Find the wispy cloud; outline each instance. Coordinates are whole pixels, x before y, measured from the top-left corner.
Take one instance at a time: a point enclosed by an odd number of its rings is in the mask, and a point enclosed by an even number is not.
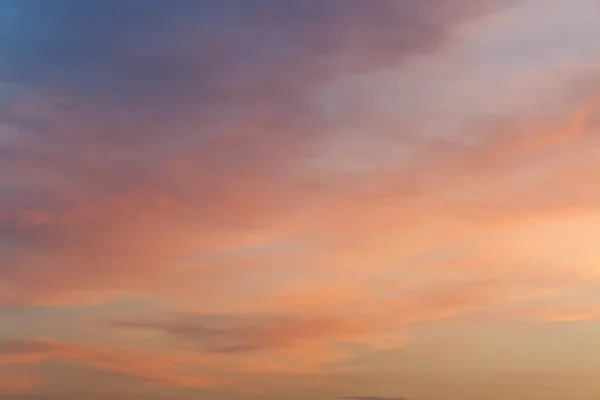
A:
[[[313,196],[289,175],[295,164],[326,134],[325,120],[310,102],[310,93],[323,78],[402,60],[424,51],[433,52],[450,40],[450,28],[482,7],[477,1],[457,0],[452,2],[388,3],[365,7],[361,2],[313,2],[300,7],[275,2],[237,3],[224,6],[217,2],[129,3],[110,2],[101,6],[64,0],[49,7],[43,2],[9,3],[16,10],[14,23],[2,25],[14,42],[5,48],[4,80],[15,83],[21,95],[3,109],[7,132],[2,161],[4,193],[0,214],[10,268],[1,272],[10,287],[4,302],[62,301],[63,296],[102,298],[123,289],[148,290],[148,281],[168,281],[162,271],[177,272],[179,260],[229,240],[236,242],[266,226],[273,228],[273,219],[303,205]],[[432,4],[444,12],[430,12]]]
[[[68,362],[133,377],[150,384],[157,385],[172,385],[188,387],[203,387],[215,384],[207,377],[200,377],[187,371],[182,371],[190,362],[189,356],[178,354],[165,354],[147,352],[143,352],[138,349],[124,348],[112,348],[108,346],[92,345],[81,343],[66,343],[45,339],[19,339],[0,343],[0,366],[33,364],[50,360]]]
[[[40,364],[58,362],[129,377],[140,383],[197,388],[237,386],[269,376],[341,377],[355,355],[405,347],[418,327],[461,321],[561,321],[595,320],[599,313],[595,296],[576,296],[600,283],[595,237],[600,233],[599,144],[600,112],[598,69],[593,1],[581,0],[557,13],[536,0],[438,0],[367,2],[359,0],[159,1],[7,0],[0,8],[0,306],[46,315],[55,309],[86,315],[91,304],[101,304],[87,320],[69,325],[74,331],[61,336],[48,322],[10,327],[13,338],[0,344],[0,365],[30,367],[43,378]],[[0,379],[0,386],[25,389],[37,379],[11,368]],[[149,304],[143,315],[121,317],[115,310],[131,298]],[[546,41],[558,32],[568,33],[568,41]],[[402,400],[375,396],[353,396],[357,400]],[[530,20],[540,10],[543,22]],[[26,339],[40,334],[52,339]]]
[[[38,385],[43,381],[40,377],[34,374],[28,373],[18,372],[20,373],[2,371],[0,374],[0,394],[4,394],[18,392],[24,389],[28,389]]]

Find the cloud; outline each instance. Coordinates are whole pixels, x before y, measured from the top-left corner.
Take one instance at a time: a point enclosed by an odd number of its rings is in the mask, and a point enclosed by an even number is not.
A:
[[[344,68],[364,68],[438,48],[448,40],[450,27],[465,19],[470,19],[491,7],[508,3],[502,0],[478,2],[469,0],[385,3],[367,6],[360,2],[312,1],[299,5],[266,0],[251,3],[235,0],[225,4],[215,1],[192,2],[181,0],[170,3],[133,1],[126,5],[113,0],[100,7],[90,2],[61,1],[50,6],[46,1],[30,0],[26,2],[9,2],[6,7],[12,10],[10,23],[3,24],[4,35],[10,38],[2,56],[9,61],[4,70],[5,80],[40,85],[45,88],[76,93],[80,96],[97,96],[114,101],[148,105],[152,101],[157,101],[159,106],[169,108],[170,102],[201,100],[220,103],[233,97],[247,100],[247,95],[260,94],[267,96],[301,90],[307,79],[320,78],[342,62]],[[25,29],[27,35],[17,35]]]
[[[14,340],[0,345],[0,363],[34,365],[47,361],[59,361],[128,376],[146,382],[193,388],[237,384],[238,375],[319,376],[343,372],[357,348],[373,351],[404,346],[413,326],[472,318],[483,320],[596,318],[594,307],[577,316],[569,306],[553,314],[544,307],[528,309],[527,301],[544,300],[600,282],[595,257],[598,223],[598,122],[597,81],[577,72],[555,78],[544,84],[528,84],[538,70],[499,76],[495,59],[482,66],[471,52],[477,31],[464,36],[464,25],[514,2],[471,0],[390,1],[373,4],[356,0],[292,2],[268,1],[105,1],[101,7],[88,1],[5,1],[10,21],[0,21],[0,81],[11,83],[0,87],[0,305],[80,306],[109,299],[140,298],[161,304],[151,318],[110,318],[98,333],[133,346],[51,340]],[[152,344],[178,351],[148,352],[135,340],[147,334]]]
[[[512,276],[501,279],[492,279],[444,284],[420,284],[413,288],[396,289],[390,297],[383,287],[368,292],[364,287],[354,289],[362,296],[338,299],[324,308],[297,307],[270,297],[275,306],[283,304],[279,312],[266,312],[270,307],[261,304],[262,312],[229,314],[185,313],[166,312],[161,316],[113,320],[110,325],[116,332],[138,334],[145,332],[160,335],[176,348],[203,354],[218,363],[235,363],[240,370],[269,372],[278,374],[305,373],[328,375],[344,371],[346,361],[353,357],[353,346],[374,350],[388,350],[402,347],[411,341],[410,328],[418,325],[462,320],[498,307],[518,304],[533,299],[541,299],[569,290],[574,283],[559,276],[554,282],[547,278],[529,277],[524,275],[520,278]]]
[[[362,321],[358,318],[352,317],[327,318],[303,316],[282,315],[183,315],[164,321],[124,321],[116,324],[121,328],[156,329],[185,340],[191,341],[197,345],[199,349],[209,352],[243,352],[282,348],[296,348],[307,342],[321,341],[329,337],[338,338],[359,336],[371,330],[368,321]]]
[[[76,199],[85,188],[75,187],[73,195],[65,190],[66,203],[53,209],[46,206],[5,212],[3,235],[11,245],[6,256],[9,261],[1,272],[8,287],[5,302],[68,301],[69,297],[95,299],[110,296],[121,291],[148,291],[167,286],[202,282],[202,275],[225,274],[232,262],[195,258],[199,254],[275,241],[288,235],[292,241],[308,236],[315,252],[281,251],[268,254],[286,257],[307,257],[307,262],[326,263],[378,264],[394,257],[403,258],[410,247],[400,248],[394,244],[398,240],[415,241],[414,229],[426,219],[433,221],[435,215],[456,213],[467,220],[500,221],[568,209],[592,206],[595,194],[588,189],[587,178],[579,173],[584,168],[590,175],[585,159],[554,158],[547,171],[556,170],[556,175],[543,174],[534,186],[526,181],[513,183],[513,175],[503,173],[490,182],[490,173],[518,168],[529,153],[520,154],[517,145],[492,140],[470,149],[458,148],[442,153],[423,153],[432,159],[428,168],[418,171],[410,169],[392,174],[368,175],[360,179],[380,181],[379,187],[365,189],[350,187],[338,189],[314,190],[299,182],[282,183],[269,168],[236,170],[219,163],[213,166],[216,176],[200,176],[205,163],[179,159],[167,165],[154,176],[156,183],[102,192],[102,188],[90,188],[98,197],[81,201]],[[100,151],[100,165],[89,165],[91,171],[111,165],[114,156],[108,151]],[[344,254],[313,246],[313,241],[337,241]],[[88,166],[85,158],[81,164],[58,170],[56,175],[66,178],[73,170],[76,175]],[[551,198],[537,194],[558,185],[569,185],[570,190]],[[400,228],[385,223],[390,219],[406,218],[410,215],[414,220]],[[457,164],[436,158],[449,155],[460,160]],[[354,233],[357,229],[364,233],[371,232],[376,241]],[[497,152],[505,146],[505,155],[492,157],[491,151]],[[411,182],[418,182],[419,189],[411,194]],[[40,167],[38,172],[49,173],[52,167]],[[259,262],[278,263],[279,259],[266,260],[258,258]],[[513,196],[516,190],[522,190],[519,200]],[[200,180],[197,186],[185,187],[195,180]],[[362,210],[373,210],[366,215],[356,211]],[[199,275],[194,280],[189,279],[191,273]],[[452,182],[460,175],[463,182]],[[201,269],[191,266],[202,263]],[[212,153],[220,153],[217,146]],[[490,159],[483,155],[490,151]],[[95,185],[92,179],[86,185]]]
[[[8,394],[4,396],[6,400],[76,400],[84,397],[91,400],[106,400],[108,396],[92,392],[77,392],[73,393],[62,393],[58,394],[38,393],[20,393]],[[120,395],[125,400],[183,400],[179,397],[171,396],[138,395],[134,394]]]
[[[62,361],[133,377],[150,385],[171,385],[187,387],[203,387],[214,384],[209,378],[200,377],[194,373],[182,371],[183,367],[190,364],[190,359],[186,355],[176,354],[162,355],[143,352],[138,349],[124,348],[112,348],[107,346],[60,342],[47,339],[18,339],[16,340],[6,340],[0,343],[0,365],[8,366],[37,364],[44,361]]]
[[[403,397],[390,397],[370,396],[348,396],[346,397],[339,397],[342,399],[365,400],[407,400]]]
[[[40,377],[30,373],[21,373],[0,371],[0,393],[5,394],[19,391],[24,389],[28,389],[36,386],[41,383],[42,379]]]
[[[95,301],[125,292],[151,292],[158,287],[203,280],[189,275],[195,255],[212,248],[242,246],[256,236],[276,237],[287,233],[289,222],[279,223],[324,197],[295,176],[299,162],[310,156],[311,149],[327,134],[329,124],[310,98],[316,86],[332,77],[408,60],[416,54],[433,53],[450,41],[452,27],[506,2],[484,2],[467,0],[387,3],[366,6],[361,2],[310,2],[300,6],[268,1],[227,3],[204,1],[106,3],[100,8],[90,2],[30,0],[6,3],[12,22],[1,25],[4,35],[2,81],[11,82],[3,107],[2,165],[3,198],[0,208],[0,230],[6,262],[0,271],[5,288],[0,296],[1,303],[65,303],[73,299]]]
[[[307,352],[289,351],[264,353],[258,358],[254,356],[240,357],[234,352],[203,353],[196,348],[165,349],[163,345],[160,350],[141,346],[139,342],[134,345],[106,344],[102,343],[67,341],[29,337],[25,338],[3,340],[0,344],[0,367],[10,368],[27,367],[39,373],[38,384],[45,384],[52,379],[42,374],[43,370],[36,371],[42,364],[60,363],[76,370],[80,368],[92,371],[105,372],[129,379],[134,383],[155,390],[174,388],[203,389],[235,388],[244,390],[255,388],[257,384],[257,379],[274,378],[274,385],[286,385],[286,379],[302,377],[305,384],[323,384],[323,378],[335,372],[324,367],[346,359],[347,353],[323,346],[320,354],[314,347]]]

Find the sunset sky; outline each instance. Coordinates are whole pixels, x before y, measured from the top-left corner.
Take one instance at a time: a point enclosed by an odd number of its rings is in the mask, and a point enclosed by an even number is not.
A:
[[[600,0],[0,0],[0,400],[599,400],[600,393]]]

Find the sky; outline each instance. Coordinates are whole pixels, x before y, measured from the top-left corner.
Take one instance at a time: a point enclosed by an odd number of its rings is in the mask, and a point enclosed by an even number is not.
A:
[[[565,400],[591,400],[600,398],[600,149],[600,2],[587,0],[0,0],[0,400]]]

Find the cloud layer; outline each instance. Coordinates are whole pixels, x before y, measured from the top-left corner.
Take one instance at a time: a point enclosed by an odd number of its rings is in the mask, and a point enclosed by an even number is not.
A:
[[[593,5],[586,0],[558,15],[548,12],[539,24],[527,19],[544,7],[535,0],[406,0],[371,2],[349,0],[281,1],[167,1],[7,0],[0,11],[0,304],[5,312],[32,315],[37,322],[53,312],[71,313],[73,332],[61,332],[46,322],[28,325],[18,318],[1,321],[11,333],[0,346],[0,390],[13,391],[45,383],[42,365],[56,363],[129,377],[139,383],[206,391],[217,390],[276,386],[292,376],[328,386],[364,357],[409,345],[419,327],[471,323],[596,320],[598,298],[589,294],[600,283],[594,236],[600,233],[598,147],[599,111],[597,49],[587,38],[594,34]],[[539,38],[578,27],[567,42],[549,45]],[[139,301],[144,312],[124,312],[126,301]],[[401,400],[356,395],[356,400]]]
[[[351,396],[349,397],[340,397],[343,399],[366,400],[406,400],[402,397],[389,397],[369,396]]]
[[[59,298],[77,283],[81,291],[93,296],[94,288],[112,288],[145,286],[138,278],[165,279],[161,271],[208,247],[228,245],[218,236],[252,236],[261,225],[274,226],[268,220],[307,204],[305,184],[291,179],[290,170],[327,133],[326,120],[310,101],[310,90],[335,74],[373,67],[439,48],[447,39],[451,26],[481,7],[478,2],[456,1],[442,13],[429,11],[445,2],[404,2],[366,7],[359,2],[314,2],[303,5],[256,2],[154,2],[108,3],[26,1],[5,4],[14,19],[2,28],[7,31],[2,80],[9,83],[4,109],[3,174],[2,236],[6,238],[9,267],[1,274],[9,286],[6,299],[34,298],[46,291]],[[134,273],[123,272],[123,263]]]

